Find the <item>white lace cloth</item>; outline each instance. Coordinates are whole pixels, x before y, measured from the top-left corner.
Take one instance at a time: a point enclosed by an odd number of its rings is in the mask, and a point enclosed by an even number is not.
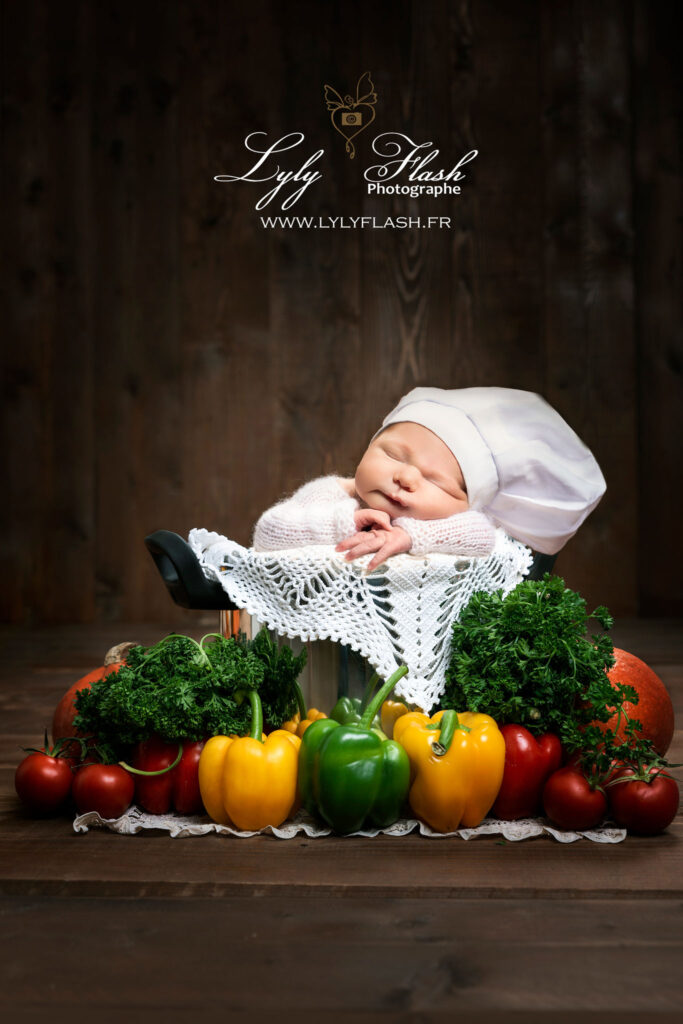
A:
[[[444,690],[452,626],[476,590],[510,592],[528,571],[532,558],[532,551],[497,528],[494,549],[490,556],[470,559],[444,554],[395,556],[368,575],[365,571],[371,554],[349,562],[330,545],[311,546],[281,551],[255,551],[204,529],[192,529],[188,540],[208,577],[220,581],[231,601],[279,634],[305,641],[330,639],[347,645],[362,655],[384,680],[402,663],[410,670],[396,687],[396,694],[428,711],[437,703]]]
[[[104,819],[95,811],[76,816],[73,824],[74,832],[83,833],[92,828],[104,828],[120,834],[131,835],[147,830],[160,830],[168,832],[172,838],[182,838],[213,833],[241,838],[247,838],[261,834],[271,834],[280,839],[292,839],[302,832],[312,839],[332,835],[332,830],[319,824],[303,810],[277,828],[270,826],[258,832],[240,831],[215,823],[204,817],[182,817],[174,815],[151,815],[132,805],[125,815],[117,819]],[[565,831],[555,828],[543,819],[526,819],[510,822],[487,818],[477,828],[463,829],[448,833],[437,833],[424,823],[414,819],[402,819],[386,829],[359,831],[352,835],[372,838],[380,834],[402,837],[417,829],[422,836],[433,838],[458,837],[465,840],[491,835],[499,835],[512,842],[548,835],[562,843],[571,843],[583,838],[599,843],[614,844],[626,839],[626,830],[607,824],[595,829],[581,832]]]

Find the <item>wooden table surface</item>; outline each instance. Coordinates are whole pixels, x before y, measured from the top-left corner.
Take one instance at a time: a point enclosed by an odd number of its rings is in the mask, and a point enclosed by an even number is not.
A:
[[[409,837],[297,839],[202,837],[175,840],[161,833],[124,837],[101,831],[75,835],[69,816],[34,820],[21,809],[14,793],[13,774],[23,746],[37,745],[58,698],[75,679],[99,663],[110,644],[130,638],[149,644],[165,632],[158,625],[2,631],[0,770],[0,880],[3,923],[1,973],[5,1020],[72,1019],[83,1012],[100,1020],[186,1021],[205,1011],[225,1014],[230,1021],[270,1016],[302,1020],[489,1020],[533,1022],[574,1020],[578,1010],[587,1021],[679,1021],[681,1000],[681,816],[661,837],[628,839],[615,847],[581,841],[565,846],[547,837],[513,844],[492,836],[471,841]],[[679,726],[683,718],[683,633],[681,623],[639,620],[617,624],[614,643],[643,657],[661,675],[672,693]],[[683,733],[678,729],[669,759],[683,762]]]

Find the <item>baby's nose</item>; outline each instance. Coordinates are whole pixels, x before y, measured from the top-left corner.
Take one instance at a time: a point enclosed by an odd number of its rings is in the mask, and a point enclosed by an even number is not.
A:
[[[416,467],[408,465],[402,465],[395,471],[394,480],[402,487],[409,490],[413,489],[418,485],[420,473]]]

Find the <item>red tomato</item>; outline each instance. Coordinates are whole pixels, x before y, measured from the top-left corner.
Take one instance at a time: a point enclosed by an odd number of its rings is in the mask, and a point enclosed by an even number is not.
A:
[[[78,768],[72,786],[73,797],[79,812],[97,811],[102,818],[109,819],[117,818],[124,814],[133,801],[135,786],[133,779],[127,771],[118,765],[92,764]]]
[[[609,787],[609,799],[612,817],[617,824],[638,835],[654,835],[664,830],[675,818],[679,804],[679,791],[677,781],[659,768],[653,767],[648,770],[646,780],[636,776],[633,781],[616,783]],[[625,769],[616,776],[625,779],[636,775],[633,769]]]
[[[53,743],[64,737],[81,735],[74,727],[74,719],[77,713],[74,702],[76,695],[80,690],[89,689],[94,682],[117,670],[124,663],[119,662],[106,666],[102,666],[93,670],[80,679],[69,688],[59,702],[54,713],[52,725],[52,733]],[[76,757],[80,752],[77,744],[70,744],[69,756]]]
[[[42,814],[52,813],[60,809],[71,792],[73,778],[71,766],[65,758],[56,757],[40,752],[33,752],[25,757],[18,766],[15,773],[15,789],[21,801],[32,811]]]
[[[571,767],[564,767],[555,772],[549,778],[543,790],[543,804],[547,817],[561,828],[571,830],[584,830],[593,828],[602,822],[607,810],[607,800],[603,792],[598,788],[593,788],[584,774]]]
[[[608,674],[611,684],[627,684],[636,690],[639,698],[637,703],[624,702],[623,710],[628,717],[640,721],[643,727],[639,735],[651,741],[658,754],[664,756],[672,741],[674,730],[674,713],[671,698],[663,682],[650,667],[634,655],[615,647],[614,652],[616,662]],[[610,728],[623,738],[626,723],[623,715],[616,714],[606,723],[596,722],[592,723],[603,729]]]

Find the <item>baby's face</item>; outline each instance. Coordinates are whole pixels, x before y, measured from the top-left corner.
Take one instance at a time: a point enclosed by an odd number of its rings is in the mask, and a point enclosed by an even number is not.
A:
[[[387,512],[392,519],[402,516],[423,520],[444,518],[468,509],[468,500],[463,476],[458,461],[445,443],[427,428],[412,422],[403,422],[392,425],[383,431],[369,446],[356,470],[355,485],[357,494],[369,508]]]

